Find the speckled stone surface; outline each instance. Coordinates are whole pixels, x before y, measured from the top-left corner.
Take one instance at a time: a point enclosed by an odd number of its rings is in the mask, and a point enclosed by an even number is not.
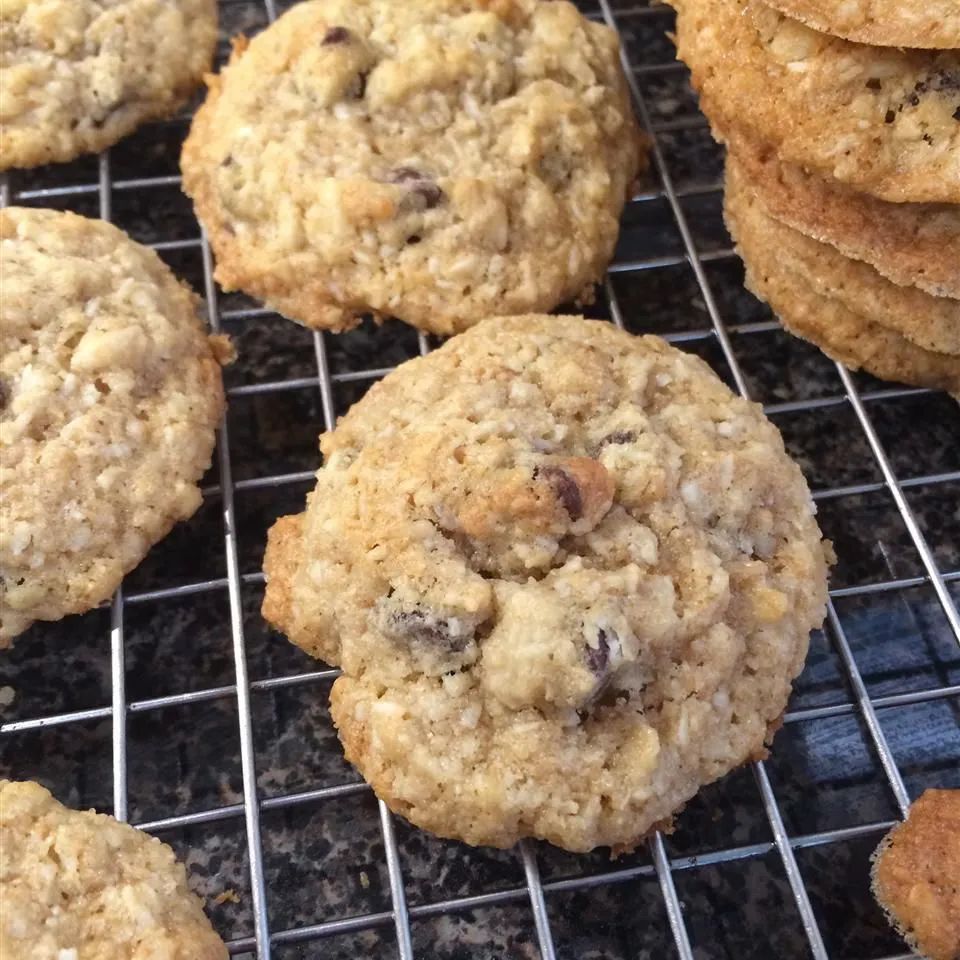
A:
[[[274,933],[372,913],[370,928],[276,944],[278,960],[398,956],[378,804],[342,756],[327,710],[328,674],[273,688],[272,682],[321,669],[262,622],[259,568],[267,529],[278,515],[300,510],[318,460],[317,435],[324,424],[314,335],[236,295],[219,297],[223,325],[241,354],[226,376],[232,392],[228,419],[244,635],[251,680],[251,711],[269,924]],[[870,697],[888,698],[960,685],[960,650],[931,585],[920,582],[923,566],[832,363],[812,347],[783,333],[742,286],[743,275],[720,219],[721,152],[711,140],[667,38],[673,14],[639,0],[616,0],[619,22],[658,136],[711,292],[751,397],[766,404],[819,498],[821,523],[841,556],[833,578],[837,618]],[[244,818],[238,708],[219,470],[212,469],[204,508],[157,547],[123,585],[129,818],[149,825],[181,853],[218,929],[247,958],[254,926]],[[875,959],[903,951],[868,894],[868,859],[886,824],[900,813],[852,691],[835,634],[816,633],[790,709],[821,712],[786,723],[765,768],[789,836],[810,836],[852,827],[852,836],[798,847],[795,856],[830,957]],[[808,957],[806,938],[754,773],[747,768],[704,790],[686,809],[665,844],[695,957],[737,960]],[[31,629],[0,662],[0,724],[89,710],[69,723],[0,733],[0,775],[39,779],[68,804],[111,811],[113,803],[109,610]],[[397,821],[395,825],[415,956],[443,960],[524,960],[541,955],[519,852],[472,849],[434,838]],[[606,850],[580,857],[534,843],[556,955],[567,960],[672,957],[672,937],[656,872],[646,847],[612,864]],[[730,384],[734,382],[671,208],[654,173],[628,209],[610,290],[628,330],[659,333],[707,359]],[[960,574],[960,482],[922,479],[960,471],[960,410],[943,395],[919,393],[884,399],[890,385],[857,375],[868,415],[898,477],[913,482],[904,492],[943,572]],[[198,226],[174,178],[187,118],[148,126],[110,152],[112,179],[155,178],[148,187],[113,189],[112,219],[142,242],[155,243],[178,275],[205,290]],[[919,703],[878,705],[877,718],[912,798],[928,786],[960,786],[960,697],[934,696]],[[417,334],[399,323],[365,324],[346,335],[323,337],[336,413],[346,410],[382,371],[420,352]],[[10,177],[15,200],[99,214],[95,190],[54,197],[20,192],[97,183],[98,161],[89,158]],[[259,0],[222,0],[225,35],[264,27],[267,7]],[[430,905],[485,894],[499,898],[485,906],[442,911]],[[155,821],[202,811],[219,811],[214,820],[171,828]],[[905,579],[903,589],[851,594],[857,587]],[[158,706],[149,701],[189,692],[198,696],[189,704]],[[613,305],[602,289],[590,315],[610,318]],[[281,798],[328,788],[332,791],[292,805]],[[158,597],[152,593],[193,584],[198,592]],[[576,885],[577,878],[610,875],[611,882]],[[292,380],[290,389],[260,392],[267,383]],[[959,578],[947,582],[954,602],[960,602]],[[783,405],[819,403],[802,411]]]

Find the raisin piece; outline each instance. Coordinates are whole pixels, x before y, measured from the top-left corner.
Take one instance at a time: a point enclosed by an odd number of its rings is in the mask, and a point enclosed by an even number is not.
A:
[[[614,431],[602,438],[599,445],[601,449],[608,445],[621,445],[633,442],[638,438],[634,430],[619,430]]]
[[[567,472],[556,466],[550,465],[535,467],[534,474],[535,479],[542,477],[551,485],[555,494],[572,520],[576,521],[583,516],[583,503],[580,490],[576,482]]]
[[[352,35],[348,29],[342,26],[335,26],[328,29],[323,38],[321,44],[322,46],[333,45],[341,45],[350,43],[352,39]]]
[[[414,168],[401,166],[390,171],[386,178],[389,183],[407,186],[411,192],[423,199],[426,209],[433,209],[441,203],[445,196],[442,190],[431,177]]]
[[[390,630],[395,635],[418,642],[445,648],[452,652],[462,652],[472,638],[468,635],[458,636],[451,630],[449,622],[439,618],[429,616],[421,610],[415,609],[407,611],[396,611],[390,615]]]
[[[599,629],[596,649],[587,644],[584,650],[584,660],[589,670],[599,678],[605,677],[608,672],[610,661],[610,643],[605,629]]]

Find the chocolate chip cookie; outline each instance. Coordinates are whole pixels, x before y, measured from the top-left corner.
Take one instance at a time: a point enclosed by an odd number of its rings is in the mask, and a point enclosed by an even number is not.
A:
[[[239,40],[227,69],[211,80],[208,98],[196,117],[182,156],[184,185],[211,240],[217,258],[216,277],[226,289],[242,289],[310,328],[348,329],[365,313],[398,317],[422,329],[445,334],[466,328],[484,316],[550,309],[567,299],[586,298],[610,261],[618,231],[618,218],[641,161],[641,146],[613,31],[584,17],[565,0],[508,0],[479,4],[471,0],[312,0],[297,5],[252,41]]]
[[[960,50],[938,51],[874,47],[850,42],[815,31],[756,0],[676,0],[678,56],[689,65],[702,108],[720,137],[729,130],[773,148],[782,162],[799,165],[888,201],[960,203]]]
[[[728,153],[749,181],[751,188],[771,216],[808,236],[835,247],[846,256],[870,264],[880,275],[902,286],[914,286],[934,296],[960,298],[960,206],[948,204],[891,204],[778,160],[773,149],[724,132]]]
[[[915,952],[932,960],[957,960],[960,956],[960,799],[960,790],[928,789],[911,805],[907,819],[887,834],[876,851],[872,874],[872,888],[875,896],[890,921]]]
[[[878,275],[864,277],[859,271],[871,269],[854,261],[843,262],[842,255],[772,219],[749,191],[740,188],[729,169],[724,202],[726,222],[745,264],[747,288],[770,305],[787,330],[815,344],[828,355],[853,370],[863,369],[880,378],[960,394],[960,355],[935,351],[919,345],[917,341],[930,342],[930,319],[923,311],[912,318],[904,312],[903,288],[887,283]],[[951,305],[938,334],[955,346],[957,301],[947,301]],[[854,290],[845,290],[845,280],[852,278]]]
[[[122,578],[177,521],[189,517],[201,503],[198,481],[210,463],[215,429],[225,407],[220,362],[230,350],[224,341],[207,336],[198,317],[198,298],[175,279],[157,255],[109,224],[51,210],[8,208],[0,211],[0,252],[3,268],[3,292],[0,301],[0,431],[3,499],[0,503],[0,647],[36,620],[53,620],[89,609],[110,597]]]
[[[703,362],[653,337],[634,338],[609,324],[574,317],[528,316],[486,320],[425,358],[408,361],[378,384],[321,441],[324,463],[305,513],[280,519],[269,535],[264,616],[304,650],[344,670],[331,691],[332,714],[348,757],[395,812],[440,835],[503,848],[529,835],[581,852],[602,844],[627,850],[707,784],[763,751],[806,655],[809,631],[824,618],[829,544],[822,542],[806,483],[759,407],[733,395]]]
[[[203,912],[202,901],[188,888],[185,870],[165,843],[106,815],[72,810],[60,804],[47,790],[36,783],[0,781],[0,875],[3,881],[3,910],[0,914],[0,955],[11,960],[147,960],[226,960],[228,951]]]
[[[885,46],[955,49],[960,48],[960,9],[955,0],[767,0],[770,6],[818,30],[861,43]]]
[[[83,153],[101,151],[133,131],[142,121],[173,114],[185,101],[211,65],[217,37],[217,0],[4,0],[0,6],[0,169],[27,167],[71,159]]]

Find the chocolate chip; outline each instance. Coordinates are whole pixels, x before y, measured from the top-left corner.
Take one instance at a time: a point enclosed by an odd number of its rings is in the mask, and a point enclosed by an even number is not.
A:
[[[601,449],[605,446],[610,445],[620,445],[634,442],[637,438],[636,433],[630,429],[623,431],[614,431],[602,438],[599,445]]]
[[[0,411],[5,410],[10,400],[10,389],[8,384],[5,379],[0,379]]]
[[[534,471],[534,478],[544,478],[551,486],[555,494],[572,520],[576,521],[583,516],[583,504],[580,490],[575,480],[564,470],[554,465],[537,466]]]
[[[959,122],[960,122],[960,107],[958,107],[954,112],[952,115],[953,119]]]
[[[348,29],[342,26],[335,26],[328,29],[323,38],[321,45],[341,45],[350,43],[352,39],[352,35]]]
[[[880,90],[882,86],[881,81],[877,78],[871,78],[866,81],[866,88],[876,91]]]
[[[896,117],[896,114],[894,110],[891,109],[886,112],[885,116],[884,121],[887,124],[893,123]]]
[[[912,93],[907,97],[905,102],[911,106],[917,106],[920,101],[920,97],[928,93],[950,93],[960,90],[960,71],[951,71],[941,70],[916,83]]]
[[[468,635],[457,635],[446,620],[430,615],[418,609],[395,611],[389,615],[388,629],[393,635],[414,641],[444,648],[452,652],[462,652],[472,638]]]
[[[427,209],[435,208],[444,199],[445,195],[442,190],[431,177],[414,168],[402,166],[389,171],[386,178],[387,182],[407,186],[411,192],[422,198]]]
[[[610,643],[605,629],[599,629],[596,649],[588,644],[584,650],[584,659],[587,666],[593,674],[599,678],[606,677],[610,661]]]

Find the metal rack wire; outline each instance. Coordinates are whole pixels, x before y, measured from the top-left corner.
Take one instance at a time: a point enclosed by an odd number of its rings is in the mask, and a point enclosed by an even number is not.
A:
[[[306,956],[323,956],[322,944],[335,935],[393,927],[396,953],[403,960],[414,958],[413,923],[505,904],[528,903],[534,948],[544,960],[577,955],[556,946],[549,902],[557,895],[646,879],[659,886],[673,951],[683,959],[711,955],[691,940],[689,910],[676,882],[683,871],[777,855],[803,931],[806,952],[818,960],[832,956],[797,857],[798,852],[861,837],[879,838],[892,819],[801,834],[790,834],[766,762],[753,763],[753,777],[771,839],[685,856],[673,853],[660,833],[650,841],[650,859],[548,881],[541,876],[542,849],[525,841],[516,852],[524,884],[408,906],[404,878],[404,858],[392,813],[380,802],[378,812],[389,887],[389,909],[287,927],[271,924],[271,892],[265,873],[261,815],[319,801],[338,803],[368,790],[364,783],[350,782],[266,797],[258,787],[252,695],[330,681],[338,671],[319,669],[251,679],[242,598],[262,582],[262,574],[242,572],[238,556],[236,495],[255,489],[273,490],[310,480],[311,471],[271,472],[235,480],[229,425],[222,426],[218,439],[218,483],[204,490],[208,500],[220,498],[226,575],[157,589],[118,592],[110,607],[110,702],[96,707],[18,718],[0,724],[0,745],[31,731],[98,720],[111,721],[113,813],[121,820],[128,819],[128,724],[135,715],[211,701],[236,702],[243,801],[136,823],[153,833],[243,818],[253,928],[228,942],[231,954],[265,960],[289,945],[301,944]],[[850,700],[794,709],[785,716],[788,725],[830,718],[856,717],[863,723],[897,812],[904,815],[912,798],[879,716],[886,709],[960,698],[960,684],[944,673],[935,685],[882,695],[871,694],[835,604],[839,599],[896,593],[924,585],[933,591],[949,635],[960,646],[960,624],[953,585],[960,583],[960,569],[943,570],[906,493],[914,488],[948,487],[960,481],[960,468],[900,478],[872,415],[883,404],[925,395],[926,391],[866,383],[837,366],[841,390],[834,394],[765,404],[768,415],[790,414],[846,408],[868,448],[880,479],[814,490],[818,502],[882,492],[890,495],[922,569],[915,574],[841,586],[832,591],[826,628],[851,693]],[[702,328],[666,333],[680,347],[715,346],[733,387],[750,397],[750,380],[740,361],[735,341],[779,329],[774,321],[724,323],[707,267],[734,257],[729,247],[703,250],[685,200],[719,194],[717,181],[678,187],[663,139],[679,131],[704,129],[701,115],[656,120],[643,81],[683,74],[673,60],[637,61],[645,52],[627,44],[623,56],[642,125],[654,135],[655,182],[631,201],[640,214],[652,203],[665,204],[681,242],[678,249],[636,257],[617,256],[604,287],[609,318],[620,327],[639,328],[622,303],[616,278],[683,266],[692,271],[708,322]],[[235,679],[233,683],[145,699],[126,697],[126,613],[138,605],[226,592]],[[110,220],[115,196],[179,185],[178,176],[113,178],[109,152],[99,157],[97,180],[17,190],[15,177],[0,184],[0,202],[70,205],[79,198],[97,197],[100,217]],[[372,382],[389,369],[378,364],[361,370],[331,371],[328,337],[312,334],[316,374],[233,386],[230,398],[273,395],[292,390],[318,391],[323,429],[335,423],[335,391],[343,385]],[[270,312],[256,307],[228,308],[220,305],[207,239],[198,227],[196,237],[161,240],[153,244],[159,251],[196,250],[201,256],[208,320],[215,332],[226,322],[256,321]],[[607,0],[581,3],[586,13],[621,31],[670,16],[660,8]],[[274,0],[262,0],[266,22],[279,14]],[[252,0],[220,0],[223,11]],[[419,336],[419,352],[428,352],[428,340]]]

